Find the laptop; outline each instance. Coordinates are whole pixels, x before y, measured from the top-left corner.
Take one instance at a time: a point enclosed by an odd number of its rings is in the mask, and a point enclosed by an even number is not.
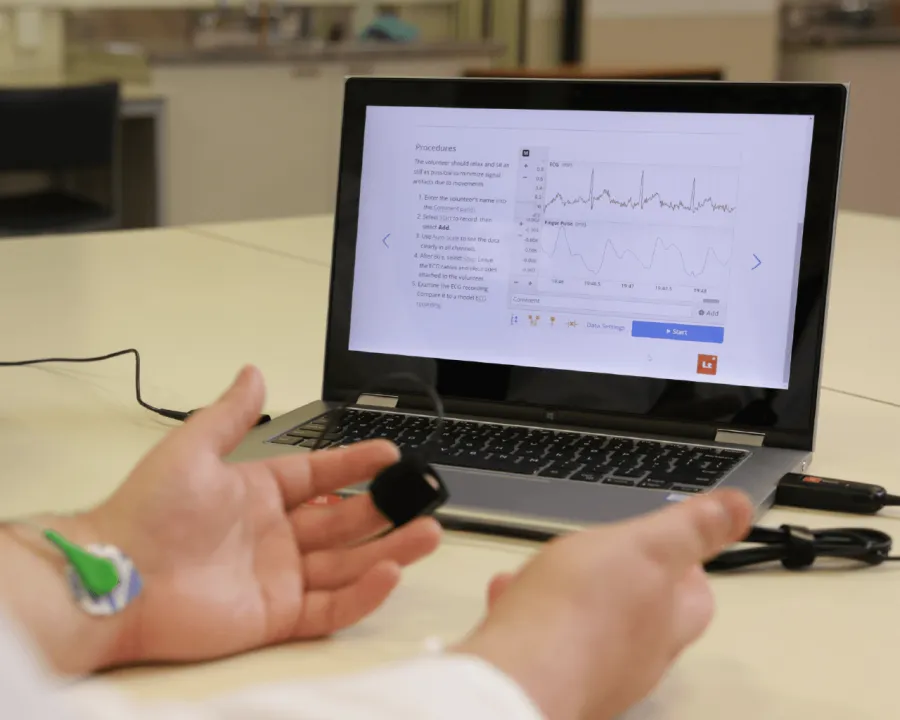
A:
[[[417,385],[398,381],[361,391],[385,373],[412,373],[437,389],[446,407],[446,427],[426,458],[438,469],[452,496],[437,515],[448,522],[554,533],[642,514],[717,487],[741,488],[762,512],[772,501],[778,480],[788,471],[803,471],[813,450],[847,94],[843,84],[353,78],[346,81],[322,397],[251,432],[232,457],[238,461],[310,450],[336,407],[351,403],[324,445],[343,445],[370,438],[390,438],[408,453],[421,445],[436,422],[431,402]]]

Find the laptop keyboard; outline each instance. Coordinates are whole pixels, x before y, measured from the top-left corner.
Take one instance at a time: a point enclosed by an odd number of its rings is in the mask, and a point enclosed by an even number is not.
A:
[[[738,450],[529,427],[446,419],[440,439],[431,445],[427,458],[433,464],[511,473],[574,481],[690,493],[704,492],[716,485],[750,453]],[[391,440],[402,450],[420,447],[434,428],[434,417],[354,409],[347,409],[333,432],[325,438],[322,447],[345,445],[368,439],[381,438]],[[311,448],[326,427],[328,417],[324,416],[298,426],[272,439],[273,443]]]

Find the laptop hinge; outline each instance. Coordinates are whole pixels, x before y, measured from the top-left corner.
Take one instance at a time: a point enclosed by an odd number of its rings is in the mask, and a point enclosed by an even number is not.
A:
[[[361,405],[375,407],[396,408],[400,399],[396,396],[392,396],[375,394],[361,394],[358,398],[356,402],[357,405]]]
[[[765,437],[765,433],[758,433],[730,430],[718,430],[715,438],[715,442],[726,443],[756,447],[762,447],[764,443]]]

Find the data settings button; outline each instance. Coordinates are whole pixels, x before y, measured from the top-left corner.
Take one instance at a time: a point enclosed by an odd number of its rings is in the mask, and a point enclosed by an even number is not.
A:
[[[724,328],[719,326],[673,324],[664,322],[638,321],[632,321],[632,337],[675,340],[691,342],[708,343],[724,343]]]

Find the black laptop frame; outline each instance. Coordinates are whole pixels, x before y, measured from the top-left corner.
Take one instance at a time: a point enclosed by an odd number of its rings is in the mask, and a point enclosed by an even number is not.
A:
[[[552,80],[348,78],[345,92],[322,399],[331,402],[353,401],[362,389],[388,371],[413,370],[435,384],[450,414],[484,418],[686,438],[713,440],[721,429],[762,435],[763,445],[806,450],[813,449],[832,251],[848,89],[840,84]],[[524,398],[512,390],[520,385],[522,374],[547,386],[565,388],[567,383],[622,385],[619,376],[357,352],[348,350],[366,109],[368,105],[653,112],[704,112],[813,115],[814,119],[810,171],[799,274],[793,351],[788,390],[775,390],[696,382],[627,377],[638,390],[663,383],[658,404],[651,407],[618,408]],[[414,387],[388,383],[371,389],[398,397],[398,408],[423,409],[431,405]]]

